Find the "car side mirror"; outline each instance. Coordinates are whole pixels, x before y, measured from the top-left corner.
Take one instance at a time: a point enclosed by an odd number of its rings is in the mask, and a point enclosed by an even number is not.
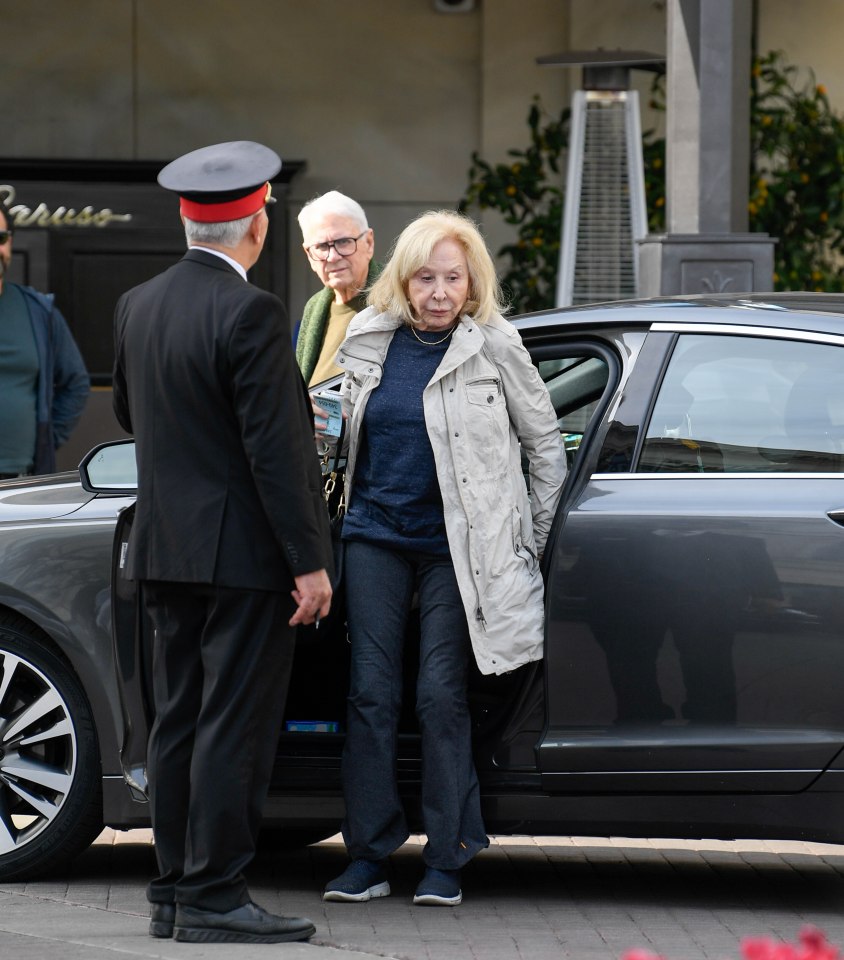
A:
[[[108,442],[97,446],[84,457],[79,466],[81,484],[84,490],[94,493],[127,495],[137,493],[137,467],[135,455],[135,440],[130,439]]]

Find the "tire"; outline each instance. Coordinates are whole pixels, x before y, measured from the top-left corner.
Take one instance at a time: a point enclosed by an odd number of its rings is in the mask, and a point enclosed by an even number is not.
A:
[[[84,850],[103,829],[99,748],[90,708],[78,679],[67,663],[49,648],[47,638],[30,622],[14,613],[0,611],[0,880],[21,880],[59,871]]]

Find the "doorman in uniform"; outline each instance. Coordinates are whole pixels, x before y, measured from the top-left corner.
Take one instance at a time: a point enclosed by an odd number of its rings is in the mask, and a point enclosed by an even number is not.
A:
[[[159,173],[160,185],[178,194],[189,251],[176,265],[120,297],[115,314],[114,408],[120,424],[135,436],[139,478],[136,514],[129,544],[127,576],[139,581],[145,608],[153,626],[153,678],[155,713],[148,754],[151,811],[159,875],[148,885],[152,935],[196,942],[273,942],[308,939],[315,931],[310,920],[272,915],[251,901],[243,872],[253,855],[280,727],[293,654],[295,627],[326,616],[330,602],[331,550],[307,392],[295,361],[289,325],[281,300],[247,282],[247,272],[262,252],[269,225],[265,207],[271,200],[270,182],[282,165],[274,151],[251,141],[206,146],[172,162]]]

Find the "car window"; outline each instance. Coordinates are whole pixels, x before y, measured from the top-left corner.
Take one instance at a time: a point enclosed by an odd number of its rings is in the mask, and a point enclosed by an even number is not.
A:
[[[637,472],[844,472],[844,347],[782,339],[720,335],[685,335],[678,339],[655,403],[638,465]]]
[[[558,423],[563,439],[569,465],[571,466],[580,447],[581,440],[596,409],[609,377],[609,370],[606,361],[600,357],[589,355],[538,361],[538,369],[547,388],[558,419]]]

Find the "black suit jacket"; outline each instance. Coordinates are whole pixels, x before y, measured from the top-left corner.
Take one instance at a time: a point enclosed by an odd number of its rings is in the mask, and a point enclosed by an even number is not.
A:
[[[135,435],[139,482],[136,515],[130,539],[127,574],[131,578],[214,584],[236,588],[290,590],[293,576],[326,567],[331,575],[331,551],[309,400],[292,350],[290,328],[280,299],[249,284],[224,260],[202,250],[190,250],[178,264],[120,297],[115,316],[114,410],[121,425]]]

